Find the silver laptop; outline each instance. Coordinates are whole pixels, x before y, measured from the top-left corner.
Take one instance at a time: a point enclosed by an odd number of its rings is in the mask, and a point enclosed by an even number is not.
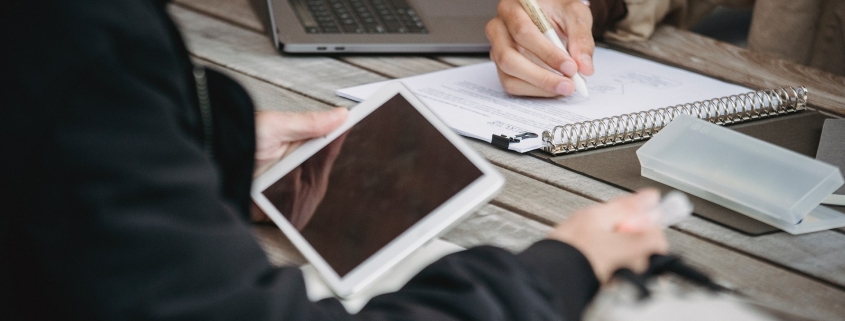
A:
[[[273,39],[281,51],[291,53],[452,53],[487,52],[491,48],[484,31],[486,23],[496,15],[497,0],[267,0],[271,21]]]

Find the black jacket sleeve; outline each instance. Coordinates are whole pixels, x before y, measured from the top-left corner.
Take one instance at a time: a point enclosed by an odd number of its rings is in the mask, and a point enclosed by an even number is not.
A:
[[[390,320],[576,320],[599,286],[585,257],[569,245],[553,241],[541,241],[517,256],[492,247],[477,248],[449,256],[428,267],[399,292],[375,297],[358,315],[349,316],[335,299],[309,303],[299,269],[271,267],[254,238],[244,209],[245,182],[242,173],[252,167],[237,159],[251,158],[251,149],[233,156],[227,145],[251,146],[251,139],[241,140],[251,125],[215,125],[217,154],[209,155],[203,147],[204,136],[198,112],[190,63],[159,2],[144,0],[84,0],[12,4],[2,10],[2,30],[23,30],[18,34],[4,34],[2,61],[15,61],[0,68],[10,83],[1,87],[0,147],[3,163],[0,169],[7,192],[1,195],[0,256],[0,293],[4,299],[0,319],[175,320],[342,320],[347,319]],[[234,91],[226,98],[213,99],[217,110],[242,100],[242,89],[219,85]]]
[[[377,315],[388,315],[388,319],[407,320],[577,320],[598,289],[598,282],[586,258],[574,248],[567,244],[551,240],[544,240],[533,245],[518,255],[513,255],[503,249],[491,247],[479,247],[448,256],[429,266],[416,276],[399,292],[380,296],[373,299],[360,314],[364,316]]]

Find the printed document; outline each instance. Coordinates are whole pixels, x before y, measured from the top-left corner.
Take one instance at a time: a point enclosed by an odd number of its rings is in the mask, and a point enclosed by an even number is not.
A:
[[[518,143],[511,143],[509,148],[518,152],[525,152],[542,147],[542,133],[556,126],[649,110],[750,92],[753,90],[680,69],[604,48],[596,47],[594,56],[595,74],[586,78],[590,96],[586,98],[577,93],[569,97],[547,98],[533,98],[513,96],[506,93],[499,82],[495,65],[491,62],[450,69],[391,81],[400,81],[449,126],[459,134],[490,142],[493,135],[504,135],[511,137],[527,132],[537,134],[537,138],[524,138]],[[336,95],[357,101],[362,101],[380,89],[389,81],[339,89]]]

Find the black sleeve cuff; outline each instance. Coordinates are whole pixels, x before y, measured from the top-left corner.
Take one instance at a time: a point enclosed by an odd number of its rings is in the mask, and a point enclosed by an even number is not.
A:
[[[537,281],[551,293],[554,306],[559,308],[568,320],[579,320],[583,311],[598,291],[600,284],[588,260],[579,250],[568,244],[554,240],[541,240],[516,256],[535,273]]]

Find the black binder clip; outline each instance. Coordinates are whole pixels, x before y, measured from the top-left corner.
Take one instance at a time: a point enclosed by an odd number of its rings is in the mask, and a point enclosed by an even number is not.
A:
[[[510,143],[519,143],[522,139],[531,138],[535,138],[539,136],[534,133],[528,132],[524,132],[513,137],[509,137],[503,134],[497,135],[492,135],[492,144],[497,147],[505,149],[509,149]]]

